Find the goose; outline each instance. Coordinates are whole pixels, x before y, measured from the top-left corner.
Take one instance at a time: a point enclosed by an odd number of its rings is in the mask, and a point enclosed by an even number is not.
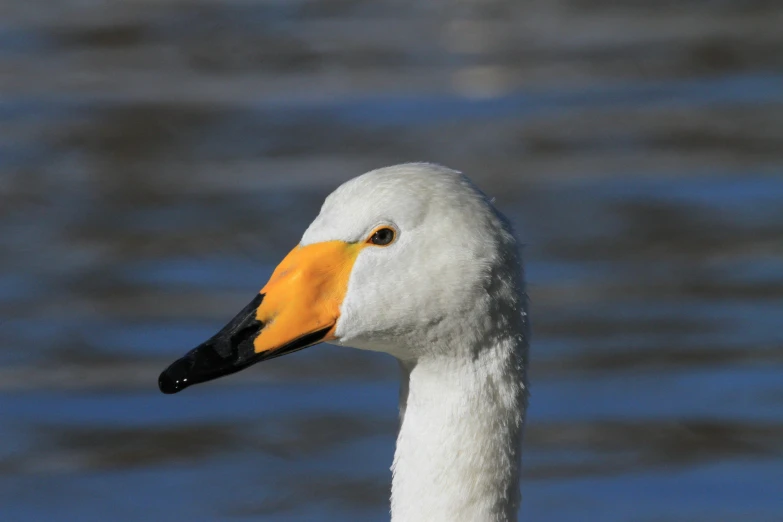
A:
[[[305,231],[298,245],[282,260],[256,297],[218,333],[170,365],[159,377],[159,390],[167,394],[247,368],[251,365],[324,342],[390,354],[398,360],[401,371],[398,433],[393,461],[390,509],[392,522],[516,522],[520,503],[521,444],[528,395],[527,370],[529,321],[521,260],[512,227],[480,190],[463,174],[435,164],[413,163],[377,169],[345,182],[327,197],[317,217]]]

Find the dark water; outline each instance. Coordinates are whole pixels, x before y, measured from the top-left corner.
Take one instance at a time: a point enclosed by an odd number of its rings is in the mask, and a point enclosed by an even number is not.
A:
[[[525,455],[523,521],[783,521],[783,30],[783,3],[763,0],[654,2],[601,0],[414,2],[343,0],[268,1],[168,0],[134,2],[5,0],[0,7],[0,521],[297,520],[385,520],[396,422],[397,364],[382,356],[322,345],[170,398],[157,393],[156,376],[167,363],[212,333],[246,303],[297,239],[335,185],[372,168],[416,159],[443,163],[468,173],[516,224],[524,240],[534,321],[531,405]]]

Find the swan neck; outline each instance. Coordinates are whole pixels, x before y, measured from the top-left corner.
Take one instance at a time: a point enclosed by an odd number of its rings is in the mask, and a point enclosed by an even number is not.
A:
[[[521,334],[496,339],[470,356],[422,358],[414,362],[401,363],[402,377],[400,400],[401,421],[393,467],[392,500],[392,522],[411,522],[425,520],[436,522],[482,521],[515,522],[520,501],[519,482],[522,430],[527,399],[525,358],[527,346]]]

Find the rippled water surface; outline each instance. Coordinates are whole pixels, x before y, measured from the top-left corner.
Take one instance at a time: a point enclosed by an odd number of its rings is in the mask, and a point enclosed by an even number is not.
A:
[[[316,214],[323,198],[342,181],[375,167],[417,159],[439,162],[467,172],[514,222],[524,242],[534,323],[531,406],[525,448],[523,521],[783,521],[783,67],[783,5],[765,0],[655,2],[599,0],[416,2],[344,0],[230,0],[84,1],[4,0],[0,5],[0,516],[1,521],[388,520],[389,471],[396,428],[397,367],[392,358],[324,345],[274,361],[173,397],[158,394],[156,376],[169,362],[209,336],[249,300]]]

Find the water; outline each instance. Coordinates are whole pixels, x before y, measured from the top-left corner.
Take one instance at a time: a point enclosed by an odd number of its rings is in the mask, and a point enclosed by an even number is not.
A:
[[[523,519],[562,521],[780,521],[783,517],[783,334],[779,326],[783,301],[783,7],[770,1],[611,2],[607,0],[437,2],[159,0],[152,2],[6,0],[0,6],[0,484],[0,519],[22,522],[44,520],[385,520],[396,422],[397,364],[383,356],[323,345],[261,365],[169,398],[156,390],[157,375],[168,363],[210,335],[246,303],[316,214],[323,198],[339,183],[370,168],[416,159],[440,162],[467,172],[514,222],[524,241],[534,325],[531,406],[525,448]]]

